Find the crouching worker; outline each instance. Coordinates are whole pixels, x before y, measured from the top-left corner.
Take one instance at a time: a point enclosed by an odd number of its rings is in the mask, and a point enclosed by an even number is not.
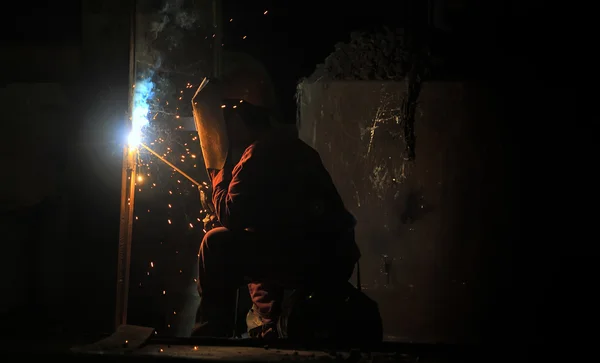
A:
[[[238,98],[219,101],[228,137],[228,150],[239,148],[244,151],[236,165],[231,165],[229,156],[221,169],[207,167],[213,186],[212,202],[221,227],[210,230],[202,241],[199,254],[199,288],[201,299],[194,336],[231,337],[234,326],[235,293],[238,287],[249,282],[249,290],[255,312],[263,324],[262,335],[276,336],[277,320],[280,316],[284,288],[340,286],[347,283],[360,256],[354,237],[355,219],[347,210],[317,152],[298,138],[295,133],[271,125],[270,110]],[[195,117],[202,117],[195,112]]]

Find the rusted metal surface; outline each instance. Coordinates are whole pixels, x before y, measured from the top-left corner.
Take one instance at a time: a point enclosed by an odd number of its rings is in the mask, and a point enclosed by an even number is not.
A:
[[[434,349],[417,349],[402,353],[398,351],[383,351],[371,352],[356,350],[316,349],[295,349],[291,347],[281,347],[265,345],[261,347],[253,346],[187,345],[149,344],[136,351],[135,355],[150,357],[167,357],[217,361],[236,361],[245,362],[249,361],[260,362],[312,362],[316,361],[343,362],[361,362],[365,363],[380,362],[400,362],[404,363],[421,361],[425,356],[427,361],[434,362],[445,362],[453,359],[460,362],[465,353],[457,354],[451,351],[441,352]]]
[[[147,361],[154,359],[170,360],[179,359],[204,361],[243,362],[313,362],[317,361],[340,362],[372,363],[376,362],[385,363],[389,362],[408,363],[419,362],[425,359],[428,362],[459,362],[468,361],[464,359],[458,359],[453,356],[434,354],[423,354],[413,353],[409,354],[382,352],[338,351],[334,350],[325,351],[315,350],[287,349],[271,348],[267,346],[261,347],[204,345],[182,345],[148,344],[139,349],[119,352],[111,351],[100,352],[96,351],[78,351],[74,353],[90,355],[103,356],[112,361],[127,358],[132,361],[141,360]]]
[[[324,352],[306,351],[269,349],[254,347],[237,347],[215,346],[180,346],[158,345],[149,345],[140,350],[139,354],[155,356],[171,356],[200,359],[236,361],[258,361],[265,362],[270,361],[303,360],[311,360],[331,358],[329,354]]]
[[[127,322],[127,312],[129,291],[132,235],[133,229],[133,216],[135,197],[135,184],[137,169],[135,158],[138,152],[131,149],[125,145],[123,153],[122,188],[121,192],[120,221],[120,225],[118,249],[118,257],[116,290],[115,328]]]
[[[406,155],[405,130],[401,113],[407,87],[399,82],[336,81],[317,83],[305,82],[299,85],[299,135],[306,142],[318,150],[347,206],[358,219],[356,237],[362,252],[361,271],[364,291],[379,303],[384,323],[384,331],[390,339],[425,341],[471,341],[478,335],[479,304],[483,298],[481,286],[487,283],[483,276],[490,252],[483,251],[488,247],[498,245],[502,232],[499,226],[508,222],[501,203],[504,197],[502,159],[502,124],[491,94],[485,87],[462,83],[423,83],[418,100],[414,125],[415,144],[414,160]]]
[[[103,356],[109,359],[149,360],[154,359],[190,359],[202,361],[273,362],[312,362],[316,361],[370,363],[378,362],[403,363],[427,361],[428,362],[465,362],[479,356],[484,348],[421,344],[403,344],[391,343],[368,349],[354,349],[335,347],[328,345],[314,344],[307,346],[307,342],[292,342],[284,340],[267,344],[258,340],[250,339],[222,339],[214,338],[180,339],[161,339],[152,333],[152,329],[132,326],[117,332],[111,336],[93,344],[71,349],[72,353],[92,356]],[[501,352],[496,358],[506,355]],[[127,344],[122,343],[127,340]]]

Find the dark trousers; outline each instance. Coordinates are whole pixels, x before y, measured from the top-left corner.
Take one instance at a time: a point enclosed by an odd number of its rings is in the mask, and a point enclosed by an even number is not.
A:
[[[335,251],[336,243],[330,243],[330,239],[351,238],[354,244],[353,236],[331,236],[321,235],[314,238],[300,238],[277,233],[263,233],[243,231],[231,231],[225,228],[214,228],[206,234],[201,245],[199,255],[199,290],[201,298],[197,320],[221,326],[224,331],[232,332],[236,289],[245,283],[249,283],[250,296],[264,319],[275,319],[279,315],[284,288],[307,287],[347,281],[353,273],[355,261],[342,258]]]

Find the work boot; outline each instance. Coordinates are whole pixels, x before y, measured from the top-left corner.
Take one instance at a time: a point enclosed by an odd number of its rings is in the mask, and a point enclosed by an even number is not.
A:
[[[266,320],[259,314],[257,306],[253,304],[253,306],[249,311],[246,318],[248,337],[255,339],[271,340],[278,339],[279,335],[277,327],[277,319],[270,319]]]
[[[248,336],[253,339],[258,339],[265,340],[269,341],[279,339],[279,334],[277,328],[277,323],[273,322],[270,322],[263,325],[248,330]]]
[[[260,333],[260,339],[262,339],[268,341],[279,339],[279,333],[277,327],[277,323],[275,322],[270,322],[262,326],[262,330]]]

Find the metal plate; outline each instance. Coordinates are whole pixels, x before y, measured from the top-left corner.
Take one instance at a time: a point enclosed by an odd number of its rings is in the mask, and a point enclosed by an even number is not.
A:
[[[154,328],[130,325],[121,325],[114,334],[93,344],[72,348],[72,351],[78,353],[95,353],[99,354],[110,353],[123,353],[135,351],[144,345],[155,332]]]

